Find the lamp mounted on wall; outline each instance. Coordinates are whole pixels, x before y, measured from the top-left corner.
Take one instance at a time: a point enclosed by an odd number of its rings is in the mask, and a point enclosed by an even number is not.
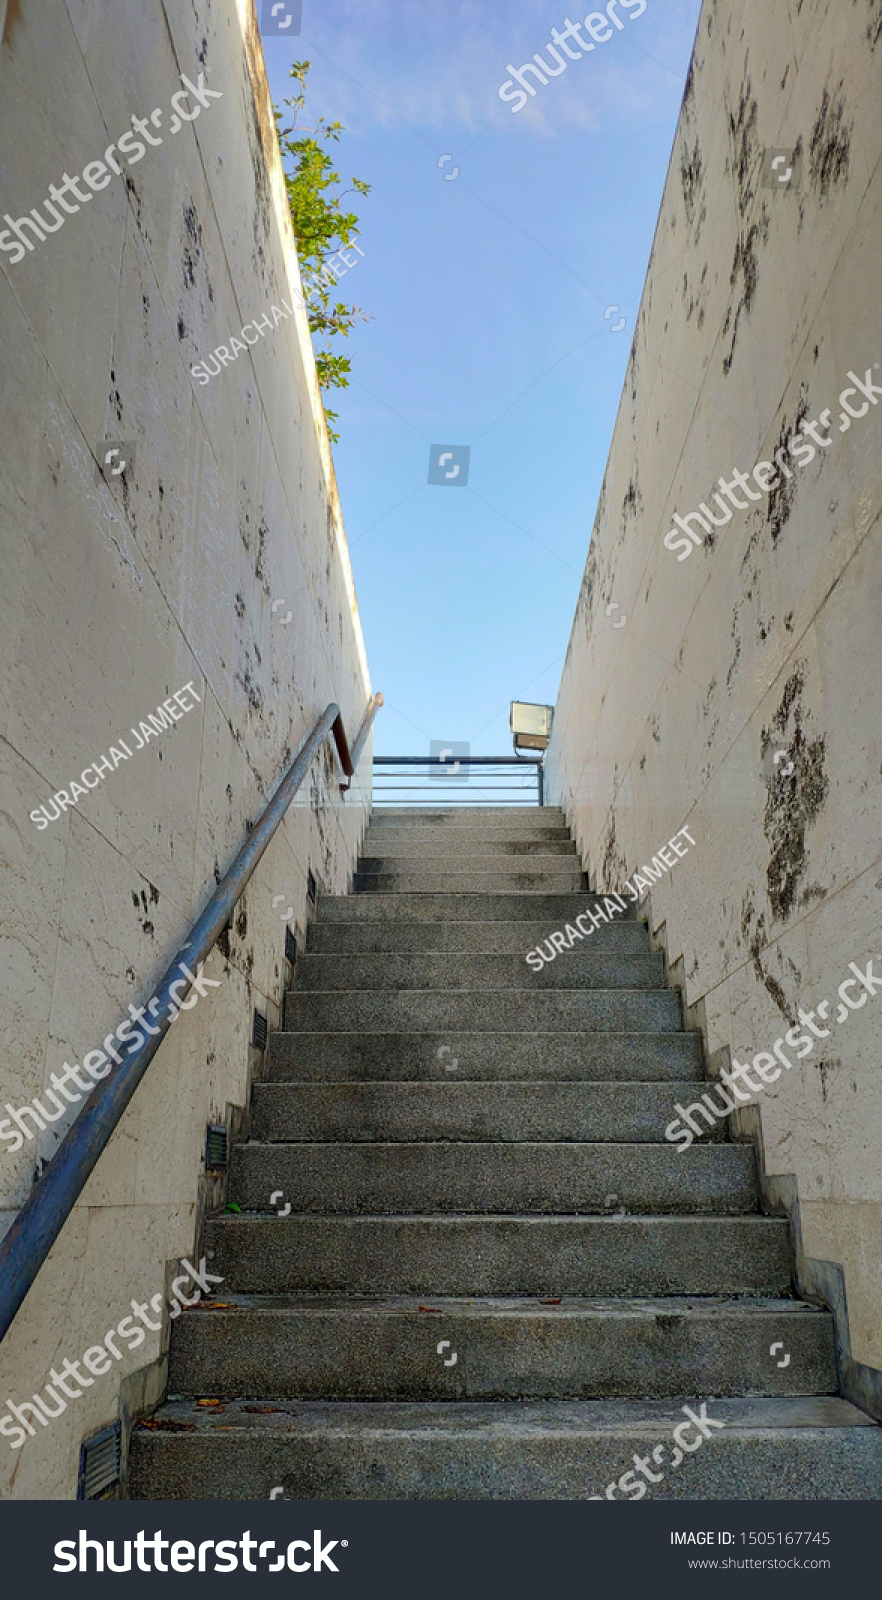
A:
[[[544,752],[547,748],[550,740],[554,711],[552,706],[518,702],[511,702],[510,725],[513,736],[513,748],[518,755],[522,750]]]
[[[544,765],[543,758],[550,741],[554,712],[553,706],[512,701],[510,709],[510,727],[512,732],[515,755],[519,758],[523,752],[533,753],[532,758],[536,768],[538,804],[541,808],[545,803]]]

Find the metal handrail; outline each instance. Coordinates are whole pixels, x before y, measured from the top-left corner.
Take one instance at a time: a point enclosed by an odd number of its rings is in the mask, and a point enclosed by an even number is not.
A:
[[[383,696],[373,696],[350,751],[338,705],[331,702],[316,724],[224,876],[154,991],[158,1009],[155,1029],[136,1050],[95,1087],[42,1175],[38,1178],[0,1246],[0,1340],[5,1335],[177,1013],[193,978],[190,968],[198,968],[211,951],[326,738],[332,735],[345,776],[351,780]]]
[[[461,765],[491,765],[503,767],[514,767],[532,764],[541,764],[542,755],[534,757],[523,757],[515,756],[493,757],[457,756],[453,764],[442,756],[374,756],[373,761],[374,766],[389,765],[410,765],[421,766],[436,765],[450,767],[455,763]]]
[[[544,753],[533,756],[508,756],[496,757],[458,756],[452,762],[441,756],[374,756],[373,761],[374,768],[401,767],[431,768],[436,767],[446,768],[452,777],[456,767],[522,768],[533,766],[536,770],[536,805],[544,807]],[[374,796],[395,793],[419,794],[430,792],[410,784],[393,783],[374,787]],[[479,779],[479,787],[488,792],[498,789],[507,793],[523,792],[506,783],[496,784]],[[471,798],[461,804],[475,804]],[[404,778],[404,773],[389,776]],[[401,809],[407,809],[407,803],[402,803]],[[455,803],[451,795],[451,804]],[[433,803],[440,804],[440,799]]]
[[[349,788],[360,758],[361,752],[369,734],[377,711],[384,705],[384,696],[378,692],[370,702],[360,725],[350,754],[347,744],[342,718],[339,712],[332,729],[343,769],[350,782],[340,786],[341,792],[346,792]]]

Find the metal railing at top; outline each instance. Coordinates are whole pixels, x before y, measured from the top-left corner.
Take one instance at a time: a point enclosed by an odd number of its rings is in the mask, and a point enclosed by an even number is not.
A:
[[[5,1335],[90,1175],[156,1053],[182,1001],[181,972],[199,968],[215,944],[325,740],[332,736],[344,776],[351,781],[375,716],[384,699],[379,694],[372,697],[350,751],[338,705],[331,703],[319,718],[226,873],[189,929],[176,955],[153,991],[158,1007],[156,1023],[143,1043],[95,1086],[42,1175],[37,1180],[0,1246],[0,1340]],[[349,782],[340,784],[341,793],[349,789]]]
[[[374,756],[373,803],[375,807],[432,808],[511,806],[533,807],[544,805],[544,770],[541,758],[461,756],[449,761],[443,756],[409,757]]]

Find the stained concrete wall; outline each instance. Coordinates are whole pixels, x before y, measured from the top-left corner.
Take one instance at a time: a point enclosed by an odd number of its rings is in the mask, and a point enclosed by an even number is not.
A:
[[[882,995],[838,1021],[840,983],[882,950],[879,937],[882,726],[876,683],[880,667],[882,406],[876,397],[859,420],[847,416],[864,405],[846,374],[882,380],[882,309],[878,290],[882,240],[882,4],[868,0],[705,0],[635,336],[564,670],[548,762],[550,799],[566,806],[593,884],[618,888],[685,823],[696,847],[651,889],[650,924],[684,990],[690,1023],[704,1027],[711,1068],[770,1049],[803,1009],[829,1001],[830,1033],[739,1116],[738,1130],[756,1137],[765,1163],[767,1205],[789,1209],[796,1225],[802,1289],[828,1298],[836,1309],[847,1390],[882,1416],[882,1072]],[[748,474],[828,409],[813,462],[784,454],[793,472],[710,533],[689,554],[662,541],[736,469]],[[777,151],[796,151],[774,171],[769,166]]]
[[[165,0],[130,6],[111,0],[0,0],[0,207],[16,220],[42,204],[50,185],[98,160],[136,117],[162,107],[157,144],[124,169],[19,262],[0,253],[0,515],[3,531],[0,637],[3,913],[0,1102],[21,1106],[119,1024],[130,1002],[143,1004],[302,740],[328,701],[339,700],[351,734],[365,712],[370,686],[308,330],[296,303],[299,276],[254,9],[249,0]],[[65,1358],[76,1361],[131,1309],[165,1289],[167,1263],[197,1249],[200,1203],[221,1191],[201,1170],[206,1123],[232,1117],[262,1059],[249,1045],[254,1006],[277,1022],[284,974],[284,922],[305,924],[307,870],[337,893],[347,888],[369,801],[370,746],[345,803],[327,750],[236,909],[233,927],[205,968],[221,984],[174,1024],[0,1351],[0,1411],[40,1390]],[[0,1486],[7,1497],[72,1497],[80,1440],[116,1417],[121,1376],[132,1373],[130,1398],[157,1392],[162,1334],[153,1334],[16,1452],[0,1437]],[[0,1203],[7,1226],[70,1117],[15,1154],[0,1145]],[[132,754],[51,825],[40,830],[28,815],[123,738]],[[130,730],[189,680],[201,699],[187,715],[141,750]],[[205,385],[189,369],[255,317],[271,324]],[[95,474],[103,440],[134,441],[135,467],[111,488]],[[198,89],[200,73],[217,96],[174,132],[170,106],[185,74]]]

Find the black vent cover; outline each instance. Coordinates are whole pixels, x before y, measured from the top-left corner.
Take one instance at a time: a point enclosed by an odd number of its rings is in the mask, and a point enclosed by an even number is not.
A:
[[[218,1171],[225,1170],[227,1165],[228,1137],[226,1126],[222,1124],[209,1124],[207,1130],[205,1160],[205,1171]]]
[[[78,1500],[93,1500],[117,1498],[116,1494],[111,1492],[118,1486],[120,1477],[121,1443],[121,1424],[117,1422],[93,1435],[81,1444],[77,1494]]]

